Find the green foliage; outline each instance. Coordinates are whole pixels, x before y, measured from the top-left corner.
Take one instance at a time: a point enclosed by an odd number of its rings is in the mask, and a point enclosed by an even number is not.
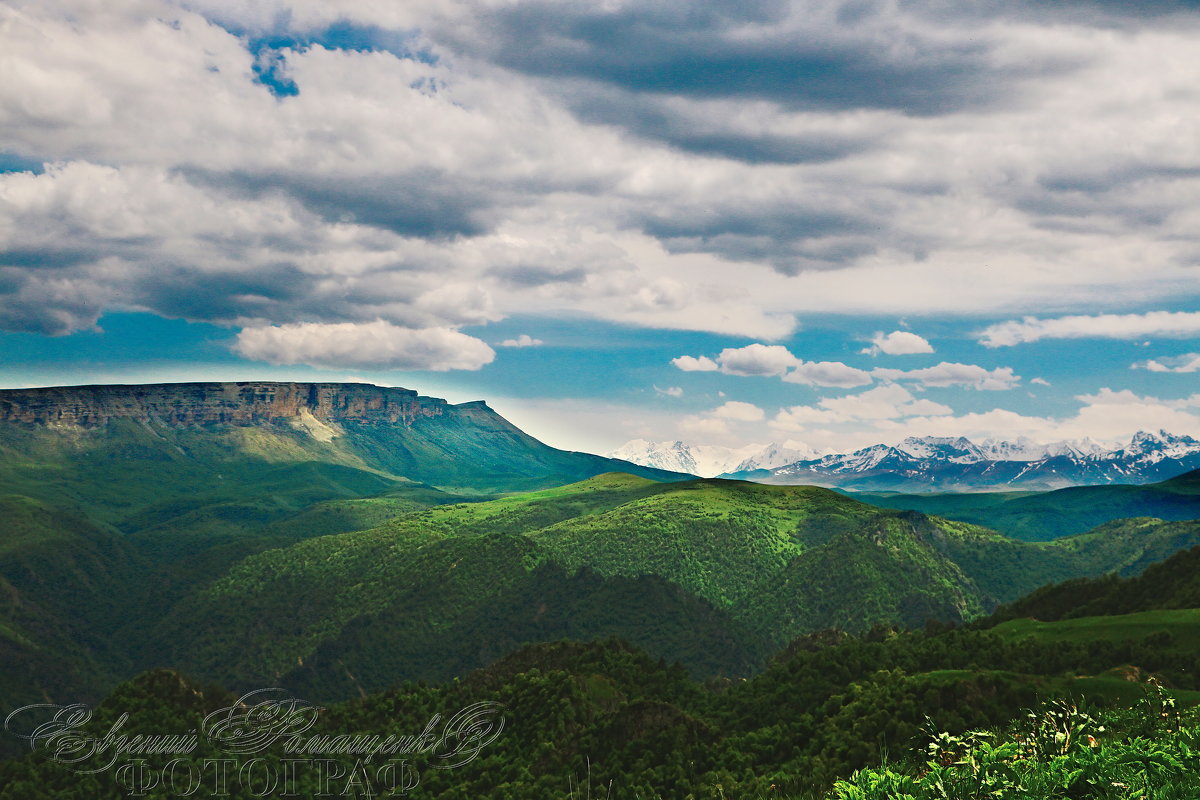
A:
[[[1102,615],[1125,614],[1143,611],[1200,608],[1200,546],[1180,551],[1160,563],[1149,566],[1143,574],[1126,578],[1111,574],[1095,578],[1081,578],[1043,587],[1016,601],[997,610],[992,623],[1025,617],[1048,621]]]
[[[914,510],[989,527],[1014,538],[1027,541],[1043,541],[1086,532],[1111,521],[1139,517],[1146,517],[1172,521],[1200,519],[1200,469],[1160,483],[1139,486],[1121,485],[1073,487],[1047,492],[978,492],[927,494],[852,493],[856,499],[888,508]]]
[[[174,665],[235,687],[268,680],[297,680],[322,692],[371,691],[405,678],[437,679],[476,667],[525,642],[619,634],[658,655],[683,661],[697,675],[753,675],[767,652],[799,635],[831,627],[862,634],[876,624],[918,627],[931,620],[959,623],[978,617],[1001,601],[1066,575],[1103,573],[1200,536],[1200,523],[1174,523],[1162,537],[1142,522],[1089,535],[1051,543],[1021,543],[970,525],[907,512],[880,511],[828,490],[715,480],[662,483],[611,473],[568,486],[483,502],[442,505],[404,514],[370,530],[316,537],[247,557],[216,581],[186,596],[147,637],[148,651],[164,661],[143,661],[143,666]],[[707,645],[724,641],[726,657],[712,658]],[[659,630],[651,622],[655,603],[662,603]],[[690,623],[698,633],[691,647],[684,632]],[[603,598],[612,611],[595,613]]]
[[[1075,703],[1059,701],[1044,705],[1004,730],[972,731],[957,736],[944,732],[934,733],[921,761],[863,770],[834,786],[831,796],[837,800],[890,800],[901,797],[917,800],[972,800],[988,798],[1019,800],[1069,798],[1175,800],[1195,797],[1200,788],[1200,715],[1175,713],[1172,701],[1154,684],[1154,691],[1133,715],[1119,710],[1084,710]]]
[[[979,662],[1073,672],[1106,662],[1084,650],[1008,641],[984,631],[947,631],[935,635],[905,634],[872,637],[814,636],[797,642],[764,673],[750,681],[695,683],[684,670],[615,640],[586,644],[564,642],[526,647],[460,679],[433,685],[410,683],[323,709],[311,733],[331,736],[418,734],[435,715],[446,717],[478,701],[502,704],[504,730],[474,761],[451,770],[431,769],[429,759],[415,759],[421,781],[414,796],[453,798],[496,796],[533,800],[546,797],[741,798],[875,798],[1025,798],[1128,797],[1111,784],[1154,789],[1142,796],[1169,799],[1190,797],[1197,750],[1196,711],[1176,703],[1176,693],[1154,682],[1131,685],[1142,699],[1135,707],[1114,705],[1104,696],[1082,692],[1071,678],[979,668],[953,669],[954,665]],[[159,669],[120,686],[96,710],[85,732],[100,736],[124,713],[130,716],[124,732],[160,735],[197,729],[206,713],[230,705],[238,695],[194,684],[172,671]],[[0,800],[122,797],[109,772],[83,776],[38,755],[0,763]],[[189,762],[225,756],[203,739]],[[319,791],[312,777],[301,770],[298,796],[313,796]],[[277,766],[286,755],[277,744],[256,755]],[[148,764],[160,769],[169,756],[149,756]],[[164,800],[169,796],[159,787],[144,796]],[[346,769],[351,757],[334,757]]]

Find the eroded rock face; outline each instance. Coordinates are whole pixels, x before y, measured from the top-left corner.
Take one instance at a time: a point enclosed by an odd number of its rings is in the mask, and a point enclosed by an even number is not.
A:
[[[371,422],[411,425],[417,418],[443,416],[449,406],[445,400],[421,396],[409,389],[380,387],[368,384],[242,382],[234,383],[185,383],[142,385],[108,385],[0,390],[0,421],[97,427],[115,419],[150,421],[176,426],[219,424],[248,425],[300,417],[304,411],[325,422]]]

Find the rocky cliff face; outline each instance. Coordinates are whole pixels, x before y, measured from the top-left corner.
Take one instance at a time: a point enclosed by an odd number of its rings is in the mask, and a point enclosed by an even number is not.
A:
[[[368,384],[241,382],[237,383],[188,383],[141,385],[109,385],[0,390],[0,421],[55,425],[98,426],[114,419],[153,421],[175,426],[218,424],[250,425],[300,417],[307,413],[320,420],[330,422],[367,422],[410,425],[420,417],[440,417],[456,407],[441,399],[420,396],[410,389],[380,387]],[[474,409],[478,402],[462,405]]]

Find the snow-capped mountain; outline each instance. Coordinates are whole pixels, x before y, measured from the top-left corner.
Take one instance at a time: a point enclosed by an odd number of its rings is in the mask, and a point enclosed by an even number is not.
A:
[[[739,448],[733,448],[716,445],[697,445],[679,441],[652,442],[635,438],[610,453],[609,457],[621,459],[645,466],[653,465],[663,469],[689,473],[703,477],[711,477],[736,471],[768,470],[816,456],[812,450],[795,442],[747,445]]]
[[[795,443],[737,448],[692,445],[683,442],[655,443],[637,440],[608,455],[643,465],[688,472],[706,477],[719,475],[782,484],[810,484],[867,490],[915,491],[954,491],[992,489],[1053,489],[1076,485],[1115,483],[1144,483],[1163,480],[1200,467],[1200,440],[1161,431],[1137,433],[1125,446],[1108,447],[1088,439],[1039,443],[1024,438],[1011,441],[989,439],[976,443],[964,437],[909,437],[895,445],[879,444],[846,453],[817,454]]]
[[[785,444],[773,443],[757,449],[749,457],[718,474],[726,472],[771,469],[801,460],[813,458],[819,455],[809,447],[790,441]]]
[[[989,489],[1053,489],[1076,485],[1116,483],[1145,483],[1162,480],[1200,467],[1200,440],[1161,431],[1157,433],[1138,432],[1124,447],[1106,448],[1089,440],[1037,444],[1023,439],[1015,442],[987,441],[980,446],[965,438],[929,437],[910,437],[896,446],[877,445],[846,454],[831,454],[818,459],[795,462],[772,470],[736,474],[740,477],[772,483],[797,484],[807,483],[865,490],[920,491],[953,491]]]

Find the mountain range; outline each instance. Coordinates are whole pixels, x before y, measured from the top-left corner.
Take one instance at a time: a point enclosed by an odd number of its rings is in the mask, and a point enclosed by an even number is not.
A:
[[[1163,431],[1136,433],[1128,444],[1110,448],[1089,440],[1037,444],[1027,439],[974,442],[964,437],[909,437],[894,445],[879,444],[846,453],[807,454],[803,445],[752,447],[753,453],[738,461],[743,450],[729,449],[730,457],[722,460],[712,456],[723,451],[709,446],[697,447],[681,441],[653,443],[634,439],[616,451],[622,459],[647,466],[678,469],[690,463],[720,476],[776,484],[808,484],[857,490],[917,492],[1012,489],[1049,490],[1078,485],[1147,483],[1166,479],[1200,467],[1200,440]]]
[[[445,679],[486,664],[527,643],[617,635],[659,658],[681,662],[696,676],[747,676],[761,670],[769,654],[796,637],[831,628],[864,633],[874,626],[967,621],[1046,583],[1115,572],[1132,574],[1200,541],[1200,513],[1177,521],[1136,517],[1127,486],[1096,487],[1085,501],[1090,517],[1053,493],[1025,519],[1029,542],[915,509],[883,508],[825,488],[697,478],[598,456],[554,450],[520,431],[482,403],[452,404],[406,391],[362,384],[253,383],[54,388],[0,392],[0,612],[0,704],[95,697],[141,670],[168,666],[234,688],[284,685],[315,699],[340,699],[415,679]],[[1162,503],[1195,504],[1194,479],[1159,489]],[[1060,504],[1082,528],[1070,537],[1054,525],[1036,529]]]
[[[607,456],[646,466],[686,473],[702,477],[715,477],[726,474],[767,470],[816,457],[818,453],[805,446],[797,446],[793,443],[752,444],[737,448],[714,445],[696,445],[678,441],[651,442],[643,439],[633,439]]]

